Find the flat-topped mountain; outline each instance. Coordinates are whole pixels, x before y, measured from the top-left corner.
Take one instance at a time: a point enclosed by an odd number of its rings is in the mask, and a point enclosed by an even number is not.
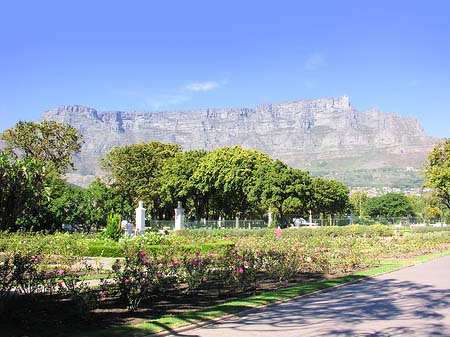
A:
[[[352,178],[352,174],[359,172],[370,172],[374,170],[415,172],[421,165],[437,140],[426,135],[417,119],[413,117],[381,112],[375,109],[359,111],[351,107],[349,97],[312,99],[273,104],[264,104],[251,108],[230,108],[149,112],[141,111],[124,112],[120,111],[102,112],[91,108],[77,105],[57,107],[44,113],[43,118],[63,123],[69,123],[80,131],[85,141],[80,154],[75,158],[78,175],[91,175],[98,172],[97,164],[102,156],[115,146],[152,141],[180,144],[184,150],[193,149],[212,149],[239,144],[246,148],[255,149],[267,153],[270,157],[279,159],[294,167],[308,170],[315,174],[334,176],[352,185],[358,184]]]

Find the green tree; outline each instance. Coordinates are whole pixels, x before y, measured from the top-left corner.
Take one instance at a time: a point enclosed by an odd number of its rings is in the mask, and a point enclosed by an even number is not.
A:
[[[201,160],[207,155],[207,151],[203,150],[193,150],[180,153],[178,153],[172,158],[168,160],[163,173],[162,197],[166,205],[172,209],[176,207],[177,201],[181,201],[186,209],[186,214],[193,213],[198,220],[205,215],[206,206],[209,202],[209,194],[202,192],[197,186],[194,179],[194,175],[199,166]]]
[[[34,221],[30,221],[33,215],[37,213],[43,201],[45,201],[44,189],[45,171],[40,161],[34,158],[14,159],[4,153],[0,152],[0,230],[8,230],[29,229],[34,223]]]
[[[81,147],[81,137],[73,127],[67,124],[61,124],[53,121],[31,122],[21,121],[16,124],[14,128],[7,129],[1,136],[1,139],[6,142],[5,153],[12,154],[19,158],[35,158],[40,160],[45,165],[54,169],[60,174],[65,173],[69,167],[73,168],[72,155],[80,151]]]
[[[101,233],[103,237],[111,239],[111,240],[118,241],[122,235],[121,222],[121,216],[118,214],[113,214],[113,213],[108,216],[107,220],[107,224],[105,229],[106,230]]]
[[[436,196],[440,199],[447,209],[450,209],[450,139],[447,139],[436,144],[432,151],[429,153],[427,162],[425,164],[425,168],[424,172],[425,178],[424,186],[432,188],[434,191]]]
[[[304,214],[309,210],[313,195],[312,181],[308,173],[297,169],[291,168],[279,160],[278,160],[259,166],[255,174],[255,178],[250,193],[252,198],[259,201],[262,206],[276,211],[279,218],[282,223],[286,220],[284,215],[288,212],[294,212]]]
[[[254,211],[255,205],[249,197],[249,193],[255,179],[254,175],[259,166],[263,166],[270,163],[270,158],[266,155],[258,151],[245,149],[239,146],[227,147],[212,151],[202,158],[194,174],[193,179],[194,186],[203,196],[207,196],[209,203],[205,212],[208,217],[212,208],[212,213],[216,218],[220,215],[231,218],[235,216],[249,216]]]
[[[108,214],[115,213],[120,213],[125,218],[130,218],[132,210],[116,192],[114,189],[109,187],[101,181],[96,180],[87,188],[81,188],[65,184],[56,185],[49,201],[48,207],[54,218],[58,224],[69,223],[76,228],[82,229],[89,232],[94,225],[98,229],[106,226]]]
[[[403,194],[399,193],[388,193],[384,195],[379,197],[369,198],[365,206],[367,213],[372,217],[384,217],[391,218],[412,216],[414,213],[410,200]]]
[[[181,152],[180,146],[173,144],[165,144],[158,142],[151,142],[113,148],[102,160],[101,164],[104,169],[109,172],[109,184],[115,188],[119,194],[131,205],[136,205],[139,200],[142,200],[155,217],[161,218],[164,213],[164,202],[162,199],[161,191],[163,184],[163,172],[168,160]]]
[[[329,214],[332,219],[336,213],[343,213],[349,208],[349,188],[343,184],[335,180],[332,180],[320,178],[313,178],[312,183],[314,194],[312,205],[313,213],[320,214],[318,213]]]
[[[352,210],[356,216],[363,216],[368,215],[364,213],[365,207],[364,209],[365,204],[369,198],[367,192],[366,192],[362,190],[357,190],[350,194],[349,201]]]

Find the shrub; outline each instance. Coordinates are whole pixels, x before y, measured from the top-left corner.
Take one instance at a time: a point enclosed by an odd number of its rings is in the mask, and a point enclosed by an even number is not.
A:
[[[137,309],[144,298],[148,297],[151,292],[154,285],[153,283],[157,270],[153,260],[149,260],[147,253],[145,251],[141,251],[131,256],[127,256],[124,261],[117,260],[112,266],[113,273],[113,277],[119,290],[122,299],[126,302],[128,311],[133,311]]]
[[[103,238],[108,238],[117,242],[122,235],[121,222],[121,216],[118,214],[111,214],[108,216],[106,228],[101,234]]]

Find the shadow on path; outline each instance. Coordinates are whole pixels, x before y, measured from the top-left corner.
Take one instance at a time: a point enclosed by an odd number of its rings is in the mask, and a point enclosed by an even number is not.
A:
[[[286,336],[293,334],[288,332],[297,331],[297,336],[304,329],[315,336],[400,336],[416,335],[431,336],[450,336],[449,322],[445,323],[445,316],[438,311],[450,310],[450,289],[437,289],[432,286],[406,281],[400,281],[392,278],[388,279],[370,278],[361,282],[349,285],[310,297],[295,300],[261,310],[254,314],[208,327],[208,330],[227,328],[233,331],[252,332],[258,331],[280,335],[287,331]],[[183,336],[201,336],[198,330],[194,330],[191,335],[187,332]],[[357,325],[363,323],[372,328],[359,330]],[[410,326],[419,320],[423,322],[422,326],[414,328]]]

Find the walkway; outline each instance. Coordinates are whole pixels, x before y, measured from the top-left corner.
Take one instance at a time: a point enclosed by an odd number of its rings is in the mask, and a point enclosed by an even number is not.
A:
[[[240,318],[236,318],[213,325],[180,333],[176,336],[196,337],[255,336],[261,337],[266,336],[300,337],[313,336],[363,336],[367,337],[402,336],[450,336],[450,255],[429,262],[348,285],[310,297],[300,298],[261,310]]]

